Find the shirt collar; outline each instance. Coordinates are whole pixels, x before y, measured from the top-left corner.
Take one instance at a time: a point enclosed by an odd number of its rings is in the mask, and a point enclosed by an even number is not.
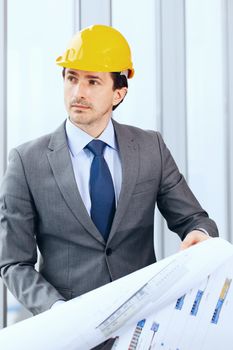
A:
[[[81,152],[87,144],[93,140],[94,138],[76,126],[71,122],[69,118],[68,118],[66,122],[66,132],[68,141],[68,145],[71,152],[73,156],[77,156],[79,152]],[[111,118],[108,124],[104,131],[102,133],[97,139],[98,139],[104,142],[113,149],[118,150],[118,146],[116,141],[114,129]]]

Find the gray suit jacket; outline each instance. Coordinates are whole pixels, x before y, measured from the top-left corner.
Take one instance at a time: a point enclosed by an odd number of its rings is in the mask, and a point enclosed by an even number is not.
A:
[[[150,264],[156,261],[153,245],[154,211],[156,202],[170,229],[176,232],[183,239],[187,233],[196,228],[201,227],[205,229],[213,236],[217,236],[217,229],[215,224],[201,207],[190,190],[163,141],[160,134],[152,131],[147,131],[113,122],[121,156],[123,176],[121,193],[108,241],[105,242],[90,218],[82,201],[76,184],[65,133],[64,124],[51,134],[20,146],[10,152],[9,165],[1,186],[0,195],[0,266],[1,276],[8,287],[20,302],[34,314],[47,310],[58,299],[69,299],[75,297]],[[34,267],[37,260],[37,246],[41,254],[39,273]]]

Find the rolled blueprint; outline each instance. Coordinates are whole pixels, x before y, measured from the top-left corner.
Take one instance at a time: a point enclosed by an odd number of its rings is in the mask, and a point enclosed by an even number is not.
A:
[[[231,329],[233,309],[233,246],[225,240],[218,238],[211,238],[188,249],[180,252],[149,266],[58,306],[50,310],[4,329],[0,331],[0,349],[9,350],[39,350],[43,349],[58,350],[88,350],[110,338],[115,339],[112,349],[122,350],[127,349],[134,350],[151,349],[208,350],[231,349],[229,344],[233,344],[233,333]]]

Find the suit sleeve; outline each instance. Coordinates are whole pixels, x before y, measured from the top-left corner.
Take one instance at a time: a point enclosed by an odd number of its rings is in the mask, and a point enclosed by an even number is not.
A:
[[[188,233],[197,228],[203,228],[213,237],[218,236],[218,230],[214,221],[209,218],[207,212],[203,210],[203,209],[188,186],[183,176],[179,171],[175,162],[159,133],[157,133],[161,157],[161,164],[162,172],[160,186],[157,201],[158,208],[166,220],[168,225],[169,229],[177,233],[181,239],[184,239]]]
[[[41,274],[36,271],[35,266],[37,260],[36,229],[37,213],[27,183],[22,162],[17,150],[12,150],[9,157],[9,164],[0,189],[0,273],[3,280],[6,285],[15,297],[30,311],[34,314],[42,312],[50,308],[53,303],[60,299],[64,299],[52,285],[45,280]]]

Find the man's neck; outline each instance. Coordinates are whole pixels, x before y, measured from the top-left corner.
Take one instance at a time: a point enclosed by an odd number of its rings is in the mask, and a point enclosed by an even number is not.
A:
[[[106,121],[101,123],[101,124],[98,122],[88,125],[81,124],[73,122],[70,118],[71,123],[73,124],[80,129],[85,132],[89,135],[95,138],[98,138],[103,132],[106,128],[108,124],[110,119],[111,119],[111,115]]]

